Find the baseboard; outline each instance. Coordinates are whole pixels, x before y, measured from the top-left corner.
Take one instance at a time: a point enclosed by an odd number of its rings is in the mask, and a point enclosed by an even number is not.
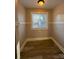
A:
[[[52,37],[49,38],[57,45],[60,50],[64,53],[64,48]]]
[[[18,40],[17,47],[17,59],[20,59],[20,42]]]
[[[47,40],[51,37],[41,37],[39,38],[27,38],[22,45],[20,51],[22,51],[25,45],[28,41],[32,41],[43,40]]]
[[[32,41],[43,40],[47,40],[51,37],[41,37],[39,38],[27,38],[27,41]]]
[[[64,48],[52,37],[43,37],[39,38],[27,38],[24,42],[21,47],[21,50],[19,51],[22,51],[25,45],[28,41],[33,41],[42,40],[46,40],[51,39],[54,43],[55,41],[55,43],[62,52],[64,53]]]
[[[28,41],[27,38],[23,43],[21,47],[20,46],[20,51],[21,53],[25,45]]]

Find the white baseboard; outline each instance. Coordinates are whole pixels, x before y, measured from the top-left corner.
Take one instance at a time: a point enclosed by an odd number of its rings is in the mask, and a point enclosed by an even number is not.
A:
[[[49,38],[57,45],[60,50],[64,53],[64,48],[52,37]]]
[[[52,37],[43,37],[41,38],[27,38],[24,42],[21,47],[21,50],[19,51],[22,51],[25,45],[28,41],[32,41],[41,40],[47,40],[51,39],[54,43],[55,41],[55,43],[64,54],[64,48]]]
[[[27,38],[23,43],[21,47],[20,48],[20,53],[22,51],[25,45],[28,41]]]
[[[19,51],[22,51],[25,45],[28,41],[32,41],[43,40],[48,40],[50,38],[48,37],[42,37],[38,38],[27,38],[24,42],[21,47],[21,50]]]
[[[20,41],[18,41],[17,46],[17,59],[20,59]]]

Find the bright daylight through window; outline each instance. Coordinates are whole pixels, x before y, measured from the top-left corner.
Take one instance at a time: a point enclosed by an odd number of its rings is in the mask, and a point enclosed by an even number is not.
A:
[[[47,29],[48,27],[48,20],[47,22],[48,18],[46,13],[32,13],[32,29]]]

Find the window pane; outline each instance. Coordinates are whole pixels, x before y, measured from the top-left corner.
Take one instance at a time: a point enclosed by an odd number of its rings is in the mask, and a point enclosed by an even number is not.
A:
[[[47,29],[47,14],[32,14],[32,28],[43,29]]]

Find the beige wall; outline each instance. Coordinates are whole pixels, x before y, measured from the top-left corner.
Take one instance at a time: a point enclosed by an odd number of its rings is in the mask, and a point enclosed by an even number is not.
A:
[[[38,37],[36,38],[43,37],[48,37],[49,36],[49,32],[50,28],[49,30],[50,26],[48,26],[48,31],[47,29],[45,30],[34,30],[32,29],[32,25],[31,21],[32,23],[31,12],[48,12],[48,22],[51,22],[52,20],[51,16],[52,18],[52,16],[51,12],[52,14],[52,10],[42,9],[31,9],[27,8],[26,11],[26,22],[31,22],[28,24],[26,24],[26,31],[27,35],[26,33],[27,38],[32,38],[36,37],[34,38]]]
[[[15,9],[16,13],[15,11],[16,16],[15,14],[15,19],[16,27],[15,25],[16,29],[15,27],[16,33],[16,41],[18,42],[20,39],[20,43],[22,46],[22,42],[25,40],[26,36],[25,24],[20,24],[23,22],[25,22],[25,16],[26,18],[25,13],[25,9],[20,3],[19,1],[16,6],[16,11]]]
[[[57,6],[53,9],[49,10],[50,9],[32,9],[34,8],[31,9],[27,8],[25,9],[21,4],[17,4],[16,11],[16,25],[17,23],[16,28],[16,38],[17,40],[21,40],[20,43],[21,41],[20,45],[21,44],[25,41],[26,38],[32,38],[36,37],[34,38],[38,37],[36,38],[43,37],[52,37],[50,36],[54,37],[64,48],[64,22],[63,24],[64,20],[65,19],[61,20],[56,20],[56,18],[59,14],[59,16],[64,14],[64,4],[61,4]],[[32,24],[31,21],[32,23],[31,19],[32,20],[31,16],[31,12],[48,12],[48,30],[32,30]],[[21,16],[21,20],[17,17],[20,16]],[[27,24],[20,24],[18,23],[22,23],[23,22]],[[27,23],[28,22],[30,23]],[[53,23],[54,22],[56,23]],[[60,23],[57,23],[58,22]]]
[[[52,37],[54,37],[56,40],[57,41],[64,47],[64,16],[63,18],[64,14],[64,4],[63,3],[57,6],[53,9],[53,11],[52,15],[53,13],[52,17],[53,21],[52,28],[52,35],[51,33]]]

